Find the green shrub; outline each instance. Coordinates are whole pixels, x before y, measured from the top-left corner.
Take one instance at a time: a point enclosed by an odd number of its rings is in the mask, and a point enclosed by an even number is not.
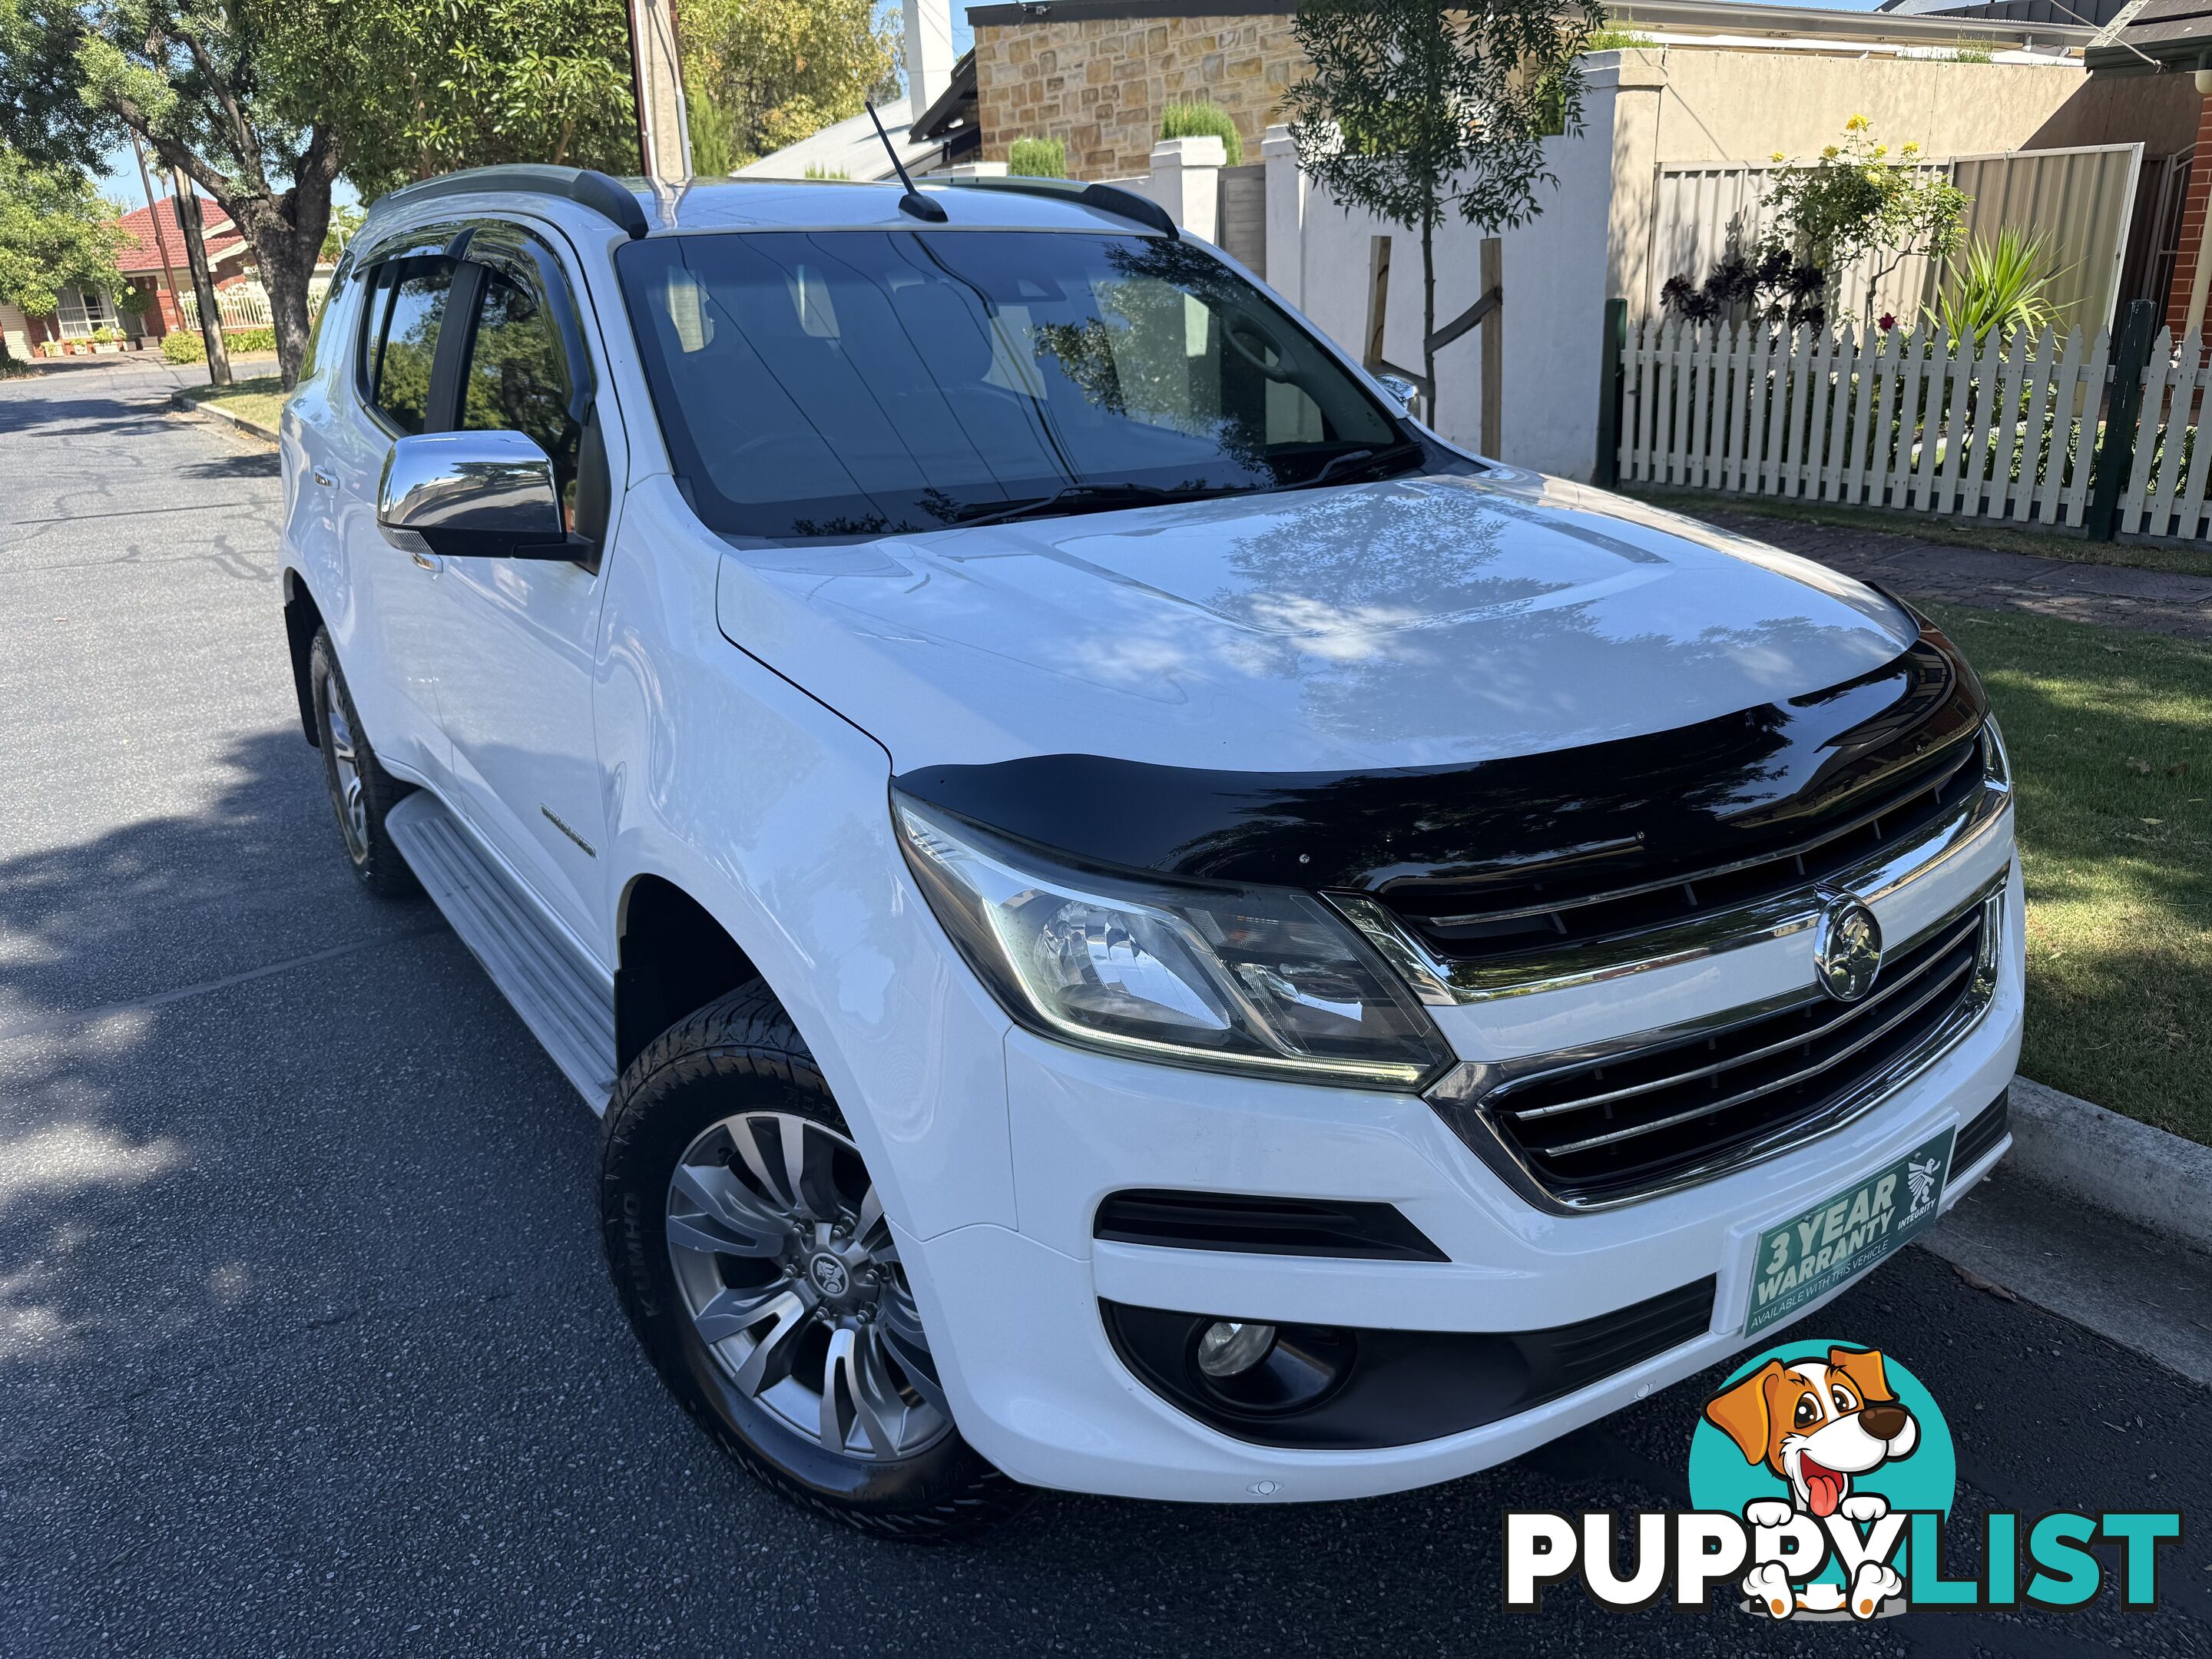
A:
[[[846,168],[832,167],[817,162],[807,164],[804,171],[804,179],[811,181],[850,181],[850,173]]]
[[[1585,53],[1613,50],[1650,48],[1656,45],[1650,37],[1632,29],[1607,27],[1592,31],[1581,48]]]
[[[1240,165],[1243,159],[1242,141],[1231,116],[1219,106],[1208,102],[1172,103],[1164,110],[1158,137],[1164,139],[1214,136],[1223,140],[1228,166]]]
[[[1027,137],[1013,140],[1009,151],[1009,173],[1013,175],[1065,179],[1067,175],[1065,141],[1060,138],[1041,138]]]
[[[177,327],[162,337],[161,351],[166,361],[173,364],[199,363],[205,361],[205,346],[198,329]],[[275,347],[274,329],[270,326],[225,329],[224,338],[228,351],[233,354],[274,350]]]

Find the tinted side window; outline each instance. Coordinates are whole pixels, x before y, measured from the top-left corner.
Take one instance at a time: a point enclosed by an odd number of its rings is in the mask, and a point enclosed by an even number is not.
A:
[[[574,383],[558,328],[544,301],[533,289],[501,270],[486,270],[473,342],[465,378],[460,428],[471,430],[516,430],[533,439],[554,459],[557,485],[566,503],[576,477],[580,428],[569,414]]]
[[[410,261],[379,295],[383,305],[370,355],[370,400],[403,433],[416,434],[426,430],[431,381],[438,335],[453,275],[450,261]]]

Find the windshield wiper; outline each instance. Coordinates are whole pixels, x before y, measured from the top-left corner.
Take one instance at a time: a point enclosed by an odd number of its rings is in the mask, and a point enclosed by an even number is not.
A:
[[[981,504],[974,510],[961,512],[950,521],[953,526],[962,527],[1051,515],[1077,510],[1109,510],[1116,507],[1186,500],[1216,493],[1211,489],[1172,489],[1129,483],[1096,484],[1082,483],[1069,485],[1048,496],[1022,499],[1000,505]]]
[[[1409,440],[1379,449],[1367,448],[1354,449],[1330,458],[1314,476],[1288,488],[1315,489],[1328,483],[1349,481],[1340,477],[1339,474],[1371,474],[1381,467],[1413,458],[1421,451],[1419,443]]]

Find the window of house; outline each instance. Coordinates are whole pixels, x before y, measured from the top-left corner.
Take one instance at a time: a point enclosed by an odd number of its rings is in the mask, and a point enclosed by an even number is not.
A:
[[[61,289],[58,297],[58,317],[63,338],[87,337],[99,329],[117,327],[117,313],[108,296],[95,290],[88,292],[72,287]]]

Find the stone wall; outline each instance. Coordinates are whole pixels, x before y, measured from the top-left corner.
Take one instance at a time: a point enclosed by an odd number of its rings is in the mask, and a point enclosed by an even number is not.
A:
[[[1070,172],[1078,178],[1097,179],[1146,173],[1164,106],[1179,101],[1212,101],[1229,112],[1237,125],[1249,162],[1259,160],[1259,143],[1287,86],[1304,71],[1304,58],[1293,40],[1290,15],[1221,15],[977,26],[975,31],[982,160],[1005,161],[1013,139],[1057,137],[1066,143]]]

